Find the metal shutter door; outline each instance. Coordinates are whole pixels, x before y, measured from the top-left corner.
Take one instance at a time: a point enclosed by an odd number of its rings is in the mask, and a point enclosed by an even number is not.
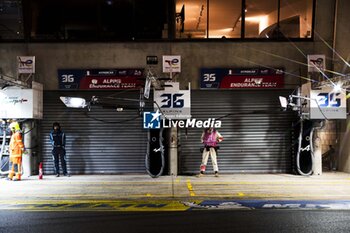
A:
[[[56,121],[60,123],[63,130],[67,136],[67,164],[68,172],[75,174],[99,174],[104,173],[108,174],[131,173],[145,173],[145,168],[144,163],[147,144],[147,131],[142,128],[142,117],[138,117],[138,110],[126,110],[122,112],[117,112],[110,109],[95,108],[88,112],[87,109],[78,109],[68,108],[59,100],[59,96],[80,96],[89,99],[93,95],[108,96],[117,92],[105,92],[101,93],[83,92],[79,93],[75,92],[51,92],[44,92],[44,118],[41,124],[42,157],[44,165],[44,172],[47,174],[53,174],[53,164],[51,152],[51,146],[49,142],[49,133],[52,127],[52,123]],[[139,92],[127,92],[126,94],[118,95],[117,97],[139,98]]]
[[[218,159],[219,169],[221,173],[287,173],[291,171],[292,146],[292,122],[296,120],[295,114],[288,112],[283,112],[279,110],[279,95],[286,96],[292,92],[289,90],[275,90],[233,91],[229,90],[225,91],[205,91],[192,91],[192,117],[197,119],[218,118],[222,117],[222,128],[218,131],[223,135],[224,140],[220,145],[220,149],[218,153]],[[181,129],[180,134],[180,151],[179,155],[180,173],[198,173],[201,160],[200,146],[201,148],[200,137],[203,129],[191,129],[186,130]],[[207,169],[208,173],[212,171],[212,166],[209,158]]]

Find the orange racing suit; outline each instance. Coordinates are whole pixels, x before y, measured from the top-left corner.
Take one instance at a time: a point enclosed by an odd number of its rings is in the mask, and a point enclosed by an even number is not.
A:
[[[21,174],[22,158],[22,154],[24,149],[24,145],[22,140],[22,136],[20,132],[21,131],[17,131],[12,134],[9,147],[10,153],[10,162],[12,163],[12,167],[9,173],[8,177],[9,179],[13,179],[14,175],[16,175],[16,180],[21,180]],[[15,173],[15,169],[14,165],[17,165],[17,173]]]

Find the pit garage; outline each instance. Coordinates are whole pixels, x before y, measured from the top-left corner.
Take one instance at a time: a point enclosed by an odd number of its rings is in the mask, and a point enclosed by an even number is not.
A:
[[[90,110],[85,108],[81,109],[67,108],[60,100],[59,96],[79,96],[88,99],[95,95],[101,95],[121,98],[125,97],[139,99],[139,91],[117,92],[76,92],[48,91],[44,93],[44,117],[41,123],[42,158],[44,167],[44,174],[54,174],[49,135],[53,122],[59,122],[67,138],[66,150],[68,172],[75,174],[104,174],[145,173],[145,154],[147,146],[147,130],[142,129],[142,118],[138,111],[138,103],[128,103],[128,107],[135,107],[135,109],[123,109],[123,111],[118,112],[114,109],[96,107]]]
[[[222,127],[218,130],[224,136],[224,141],[220,143],[220,148],[218,152],[218,161],[220,173],[292,173],[292,160],[294,156],[293,137],[293,122],[295,123],[297,119],[295,115],[290,112],[284,112],[280,109],[279,96],[288,96],[293,90],[286,90],[278,89],[273,91],[260,90],[218,91],[213,90],[207,91],[192,91],[192,107],[191,112],[193,118],[202,119],[214,118],[222,120]],[[187,130],[183,129],[180,132],[179,163],[180,173],[187,174],[198,173],[201,160],[201,156],[200,147],[202,146],[200,140],[202,129],[196,129],[192,128]],[[211,160],[209,159],[207,172],[212,172]]]
[[[273,92],[260,90],[238,91],[212,91],[196,90],[192,91],[192,117],[198,119],[216,118],[222,120],[222,126],[219,130],[224,137],[224,141],[220,145],[218,161],[220,173],[288,173],[292,172],[293,146],[293,124],[296,120],[295,115],[281,111],[279,107],[278,95],[286,96],[292,91],[280,89]],[[51,91],[44,93],[44,118],[41,122],[42,157],[45,174],[53,174],[53,167],[49,134],[53,122],[59,122],[67,135],[67,149],[68,169],[71,174],[120,174],[145,173],[145,156],[147,148],[147,130],[142,128],[142,118],[139,114],[137,109],[133,110],[128,109],[120,112],[106,108],[94,108],[93,110],[68,108],[60,101],[59,96],[73,94],[69,92]],[[179,130],[178,160],[179,164],[178,174],[192,174],[198,172],[201,159],[200,149],[201,145],[200,140],[202,129],[189,128]],[[121,92],[102,92],[101,95],[107,96],[116,95],[125,98],[139,98],[139,92],[135,91],[125,93]],[[80,96],[89,99],[97,92],[74,92],[74,96]],[[209,159],[208,172],[212,169]],[[133,103],[136,109],[138,103]],[[166,170],[164,175],[168,175]]]

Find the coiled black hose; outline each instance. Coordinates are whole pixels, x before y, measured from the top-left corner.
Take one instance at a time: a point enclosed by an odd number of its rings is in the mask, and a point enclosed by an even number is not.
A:
[[[152,141],[154,144],[153,137],[151,137],[151,133],[149,130],[148,134],[148,138],[147,151],[145,159],[145,165],[147,173],[153,178],[157,178],[162,175],[165,165],[164,151],[163,140],[163,129],[162,127],[159,131],[159,150],[160,154],[161,164],[159,171],[157,174],[153,174],[151,170],[151,155],[156,156],[157,156],[157,153],[151,153],[151,145]]]

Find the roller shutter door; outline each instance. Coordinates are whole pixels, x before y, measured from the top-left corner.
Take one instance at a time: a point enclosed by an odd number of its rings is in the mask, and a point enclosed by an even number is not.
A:
[[[67,136],[67,150],[68,172],[75,174],[102,174],[138,173],[145,174],[145,169],[144,162],[147,145],[147,131],[142,128],[142,119],[136,110],[126,110],[122,112],[118,112],[110,109],[95,108],[89,112],[85,109],[76,109],[68,108],[59,100],[59,96],[81,96],[87,99],[94,95],[106,96],[118,94],[118,97],[139,98],[139,92],[129,92],[122,94],[105,92],[101,93],[84,92],[80,93],[64,92],[44,92],[44,118],[41,122],[41,138],[42,146],[41,151],[44,167],[45,174],[53,174],[53,165],[51,151],[51,146],[49,142],[49,133],[52,127],[52,122],[59,121],[63,129]]]
[[[261,91],[253,90],[255,91],[192,91],[192,116],[198,119],[217,118],[221,118],[222,122],[222,128],[218,131],[223,135],[224,140],[220,145],[220,149],[218,153],[218,161],[220,173],[287,173],[291,172],[292,149],[292,122],[296,120],[295,114],[288,112],[283,112],[279,110],[279,95],[286,96],[290,94],[291,90],[277,90],[269,91],[265,90]],[[180,173],[185,174],[198,173],[201,161],[201,157],[200,148],[202,145],[200,141],[202,130],[198,129],[181,129],[179,134],[180,138],[179,155]],[[207,171],[212,172],[212,166],[209,158]]]

